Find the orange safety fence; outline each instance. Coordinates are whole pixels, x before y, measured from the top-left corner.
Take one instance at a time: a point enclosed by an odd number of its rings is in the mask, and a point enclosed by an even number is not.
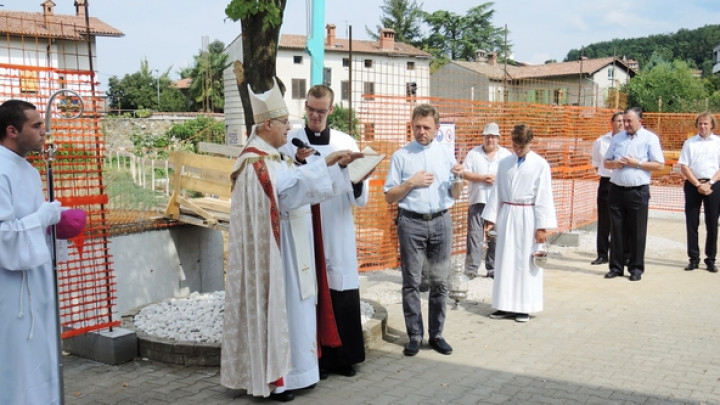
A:
[[[421,103],[430,103],[439,109],[441,124],[454,124],[454,144],[456,160],[461,163],[469,150],[482,143],[482,131],[485,124],[495,122],[499,124],[501,131],[500,145],[510,148],[510,133],[515,124],[525,123],[533,129],[536,138],[531,147],[549,162],[552,169],[553,193],[558,219],[557,233],[576,230],[596,221],[596,194],[598,179],[595,168],[591,164],[592,143],[600,136],[610,131],[610,117],[616,110],[602,108],[561,106],[521,103],[499,103],[431,98],[415,98],[380,96],[367,96],[356,113],[360,124],[358,137],[362,148],[367,145],[387,156],[374,172],[370,181],[370,197],[367,206],[355,210],[359,267],[365,271],[399,266],[399,253],[395,223],[398,206],[385,204],[383,188],[392,153],[414,138],[410,130],[410,119],[414,106]],[[683,142],[696,132],[694,122],[696,114],[676,114],[646,113],[643,117],[644,126],[659,135],[666,160],[665,169],[653,174],[650,208],[675,211],[683,210],[684,198],[681,184],[683,180],[676,165]],[[464,254],[467,225],[467,187],[451,211],[454,223],[453,254]]]
[[[10,65],[0,64],[0,103],[10,99],[21,99],[34,103],[44,116],[48,99],[57,91],[64,88],[73,90],[80,95],[84,102],[84,113],[78,118],[68,118],[65,113],[70,104],[77,104],[77,99],[65,93],[58,94],[51,106],[50,132],[57,151],[49,167],[43,155],[37,154],[28,157],[29,161],[41,172],[47,193],[50,186],[47,182],[48,169],[52,168],[53,180],[52,188],[55,198],[66,207],[83,209],[86,213],[87,224],[83,233],[67,241],[67,250],[58,249],[58,260],[59,300],[63,337],[75,336],[89,331],[104,329],[118,325],[120,320],[114,320],[112,315],[116,294],[116,286],[108,244],[108,199],[103,181],[104,142],[97,108],[99,101],[93,94],[90,84],[94,77],[91,72],[75,70],[65,71],[48,67]]]

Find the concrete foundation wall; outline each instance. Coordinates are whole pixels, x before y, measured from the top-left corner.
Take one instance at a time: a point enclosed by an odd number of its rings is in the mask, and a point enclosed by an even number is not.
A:
[[[110,252],[117,283],[117,297],[114,318],[119,320],[122,315],[132,309],[168,298],[184,297],[195,291],[203,293],[224,290],[224,259],[223,236],[221,231],[189,225],[162,230],[114,237],[110,238]]]

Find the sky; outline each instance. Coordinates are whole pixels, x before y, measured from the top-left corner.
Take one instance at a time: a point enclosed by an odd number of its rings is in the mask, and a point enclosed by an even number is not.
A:
[[[540,64],[551,58],[561,62],[569,51],[591,43],[621,38],[634,38],[657,34],[673,33],[682,28],[693,29],[709,24],[720,24],[720,9],[716,0],[638,0],[628,1],[592,0],[497,0],[492,7],[495,11],[492,24],[499,27],[507,26],[514,59],[523,62]],[[201,50],[204,36],[211,42],[217,39],[228,45],[241,33],[240,22],[233,22],[225,16],[224,9],[230,0],[89,0],[89,14],[122,31],[126,36],[119,38],[98,38],[97,63],[96,69],[101,88],[105,88],[109,77],[134,73],[139,70],[141,61],[147,59],[150,68],[169,73],[171,77],[178,78],[180,69],[192,65],[194,56]],[[337,25],[337,37],[347,38],[348,26],[352,26],[354,40],[368,39],[365,27],[375,28],[379,23],[384,0],[326,0],[326,24],[331,23]],[[307,35],[306,0],[288,0],[281,33]],[[461,15],[482,2],[476,0],[416,0],[423,10],[430,12],[445,10]],[[3,5],[2,10],[41,12],[41,0],[0,0]],[[56,14],[75,14],[74,0],[54,0]]]

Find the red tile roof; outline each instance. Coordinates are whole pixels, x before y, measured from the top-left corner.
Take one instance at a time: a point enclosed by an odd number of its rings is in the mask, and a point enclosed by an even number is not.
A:
[[[393,56],[407,56],[424,57],[431,58],[430,54],[405,43],[395,42],[392,50],[381,49],[379,41],[357,40],[353,40],[353,53],[373,54]],[[282,34],[279,43],[279,48],[304,50],[306,46],[307,37],[303,35]],[[343,39],[335,38],[332,45],[325,44],[325,52],[341,52],[346,53],[349,51],[350,39]]]
[[[84,38],[80,35],[86,32],[86,24],[84,16],[66,15],[52,14],[46,18],[41,12],[0,11],[0,34],[6,34],[48,38],[69,39],[78,40]],[[124,36],[124,33],[94,17],[89,18],[90,31],[91,35],[100,36],[119,37]]]
[[[606,58],[588,59],[583,60],[581,65],[580,61],[576,61],[556,63],[551,63],[539,65],[507,66],[507,79],[514,79],[545,78],[563,76],[578,75],[582,67],[582,73],[590,75],[613,63],[613,58],[616,65],[624,67],[626,70],[630,70],[627,64],[620,59],[611,57]],[[476,72],[495,80],[502,80],[505,67],[502,63],[493,65],[482,62],[453,61],[454,64]]]

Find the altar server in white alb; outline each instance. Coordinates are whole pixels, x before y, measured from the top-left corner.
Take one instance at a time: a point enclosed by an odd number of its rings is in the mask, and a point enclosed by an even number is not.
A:
[[[312,228],[309,205],[352,190],[347,169],[340,169],[362,155],[348,151],[339,151],[297,169],[289,156],[281,154],[278,148],[285,144],[289,128],[287,108],[276,84],[270,91],[256,95],[249,89],[255,123],[246,147],[238,158],[231,177],[233,184],[230,225],[221,365],[221,383],[229,388],[246,390],[249,395],[268,397],[281,401],[293,400],[296,390],[312,386],[319,381],[316,319],[316,286]]]
[[[350,377],[356,374],[353,365],[364,361],[365,357],[360,305],[358,265],[356,247],[353,207],[364,207],[368,200],[368,181],[364,180],[352,185],[352,191],[322,202],[317,210],[320,214],[319,218],[314,218],[315,223],[321,223],[321,229],[327,277],[335,320],[341,341],[341,347],[322,346],[320,361],[322,379],[328,371]],[[280,150],[295,158],[301,164],[322,158],[338,150],[360,151],[352,136],[327,126],[327,118],[333,112],[334,92],[329,86],[321,84],[310,87],[305,103],[307,122],[305,127],[292,132],[288,136],[288,143]],[[295,138],[312,147],[298,147],[292,143]]]
[[[19,100],[9,100],[0,105],[0,404],[56,404],[60,402],[60,381],[58,371],[58,334],[54,277],[48,227],[57,223],[61,217],[60,202],[48,202],[44,199],[42,182],[39,173],[25,158],[29,152],[42,152],[45,140],[45,128],[41,115],[32,104]]]
[[[543,269],[534,263],[532,256],[538,245],[546,242],[547,230],[557,227],[556,214],[552,195],[551,174],[550,167],[546,160],[531,150],[530,145],[534,136],[532,129],[523,123],[515,126],[512,132],[512,147],[514,154],[500,161],[495,184],[483,213],[483,219],[489,222],[486,226],[487,232],[494,227],[497,233],[495,276],[493,290],[492,307],[497,310],[489,316],[494,319],[513,318],[519,322],[527,322],[530,318],[529,314],[543,311]]]

